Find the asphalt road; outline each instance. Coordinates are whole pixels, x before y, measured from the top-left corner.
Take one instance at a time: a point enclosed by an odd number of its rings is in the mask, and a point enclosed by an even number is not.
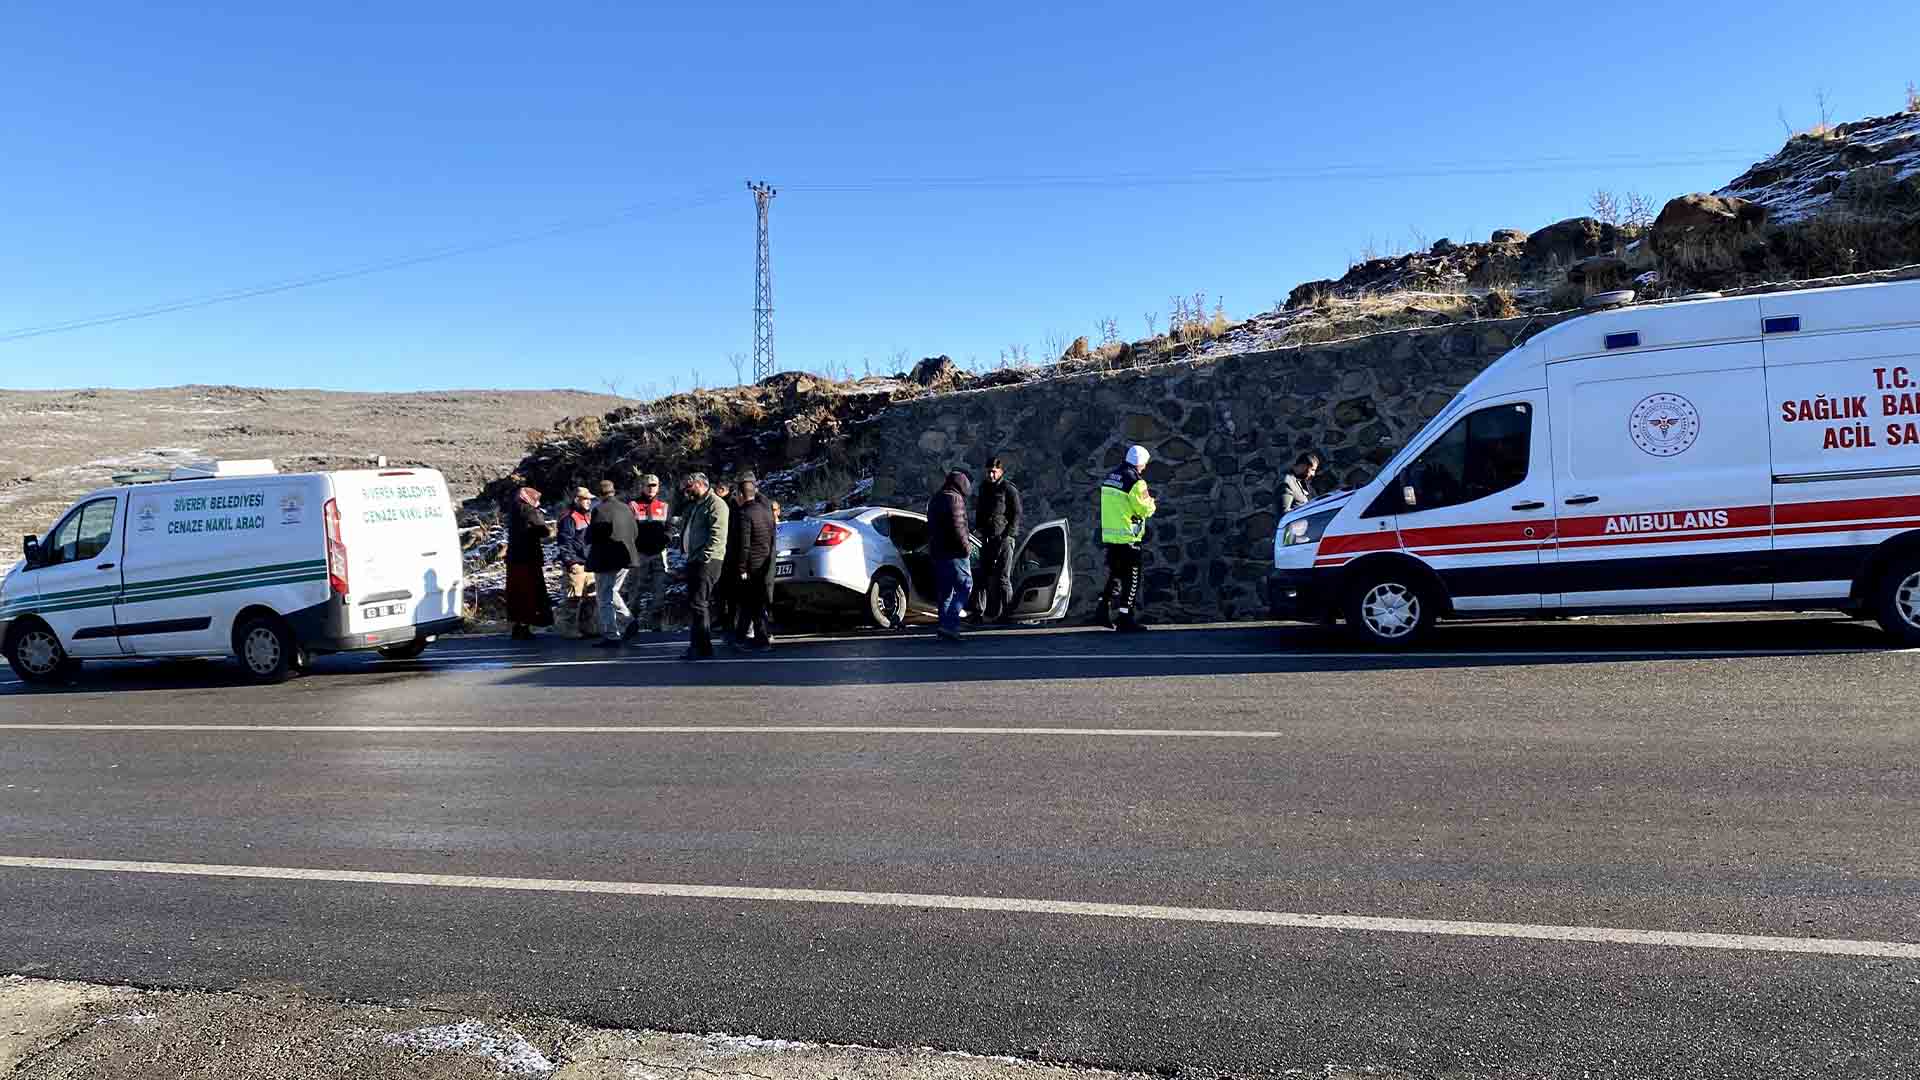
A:
[[[676,643],[649,642],[610,659],[574,643],[463,639],[407,664],[338,657],[284,687],[250,687],[227,664],[94,665],[73,688],[37,692],[0,680],[0,859],[114,860],[109,870],[0,865],[0,972],[209,989],[282,981],[341,998],[555,1014],[594,1024],[966,1050],[1139,1069],[1249,1073],[1340,1064],[1470,1076],[1903,1076],[1920,1069],[1920,953],[1920,863],[1918,653],[1892,651],[1863,623],[1769,618],[1571,622],[1450,628],[1421,656],[1370,656],[1305,627],[1163,629],[1138,638],[1086,631],[985,633],[956,648],[919,634],[798,640],[768,657],[683,666]],[[1869,950],[1698,947],[1693,938],[1641,943],[1612,931],[1866,941]],[[1408,919],[1386,930],[1218,922],[1219,911]],[[789,890],[765,895],[565,891],[553,881]],[[981,898],[1167,906],[1162,916],[1126,917]],[[418,883],[294,878],[287,869],[435,875]],[[263,867],[280,876],[236,878],[143,863]],[[1595,928],[1597,940],[1542,940],[1537,926]],[[903,895],[850,902],[807,889]]]

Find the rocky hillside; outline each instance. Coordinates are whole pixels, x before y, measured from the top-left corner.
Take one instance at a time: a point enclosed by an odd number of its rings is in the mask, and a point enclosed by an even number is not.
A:
[[[444,472],[458,497],[470,496],[525,452],[529,432],[547,431],[558,416],[613,409],[620,398],[567,391],[459,391],[407,394],[371,394],[190,386],[155,390],[0,391],[0,575],[17,559],[22,535],[43,532],[74,497],[108,482],[111,474],[206,458],[273,458],[284,468],[356,467],[382,454],[394,462],[430,465]]]

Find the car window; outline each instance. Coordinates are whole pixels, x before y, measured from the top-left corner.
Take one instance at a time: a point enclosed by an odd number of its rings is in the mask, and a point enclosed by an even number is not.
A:
[[[882,537],[892,538],[892,515],[882,514],[871,520],[871,528]]]
[[[1525,403],[1512,403],[1479,410],[1461,418],[1405,469],[1402,485],[1413,493],[1405,508],[1411,512],[1435,509],[1473,501],[1512,487],[1525,480],[1529,467],[1532,409]]]
[[[927,541],[927,527],[925,523],[914,518],[896,515],[891,515],[890,536],[898,550],[904,553],[916,550],[924,546]]]
[[[47,565],[93,560],[106,549],[111,540],[117,501],[108,497],[88,503],[72,513],[56,527],[46,547],[49,554]]]
[[[1036,567],[1061,566],[1066,563],[1065,534],[1063,529],[1055,527],[1041,529],[1027,545],[1023,565]]]

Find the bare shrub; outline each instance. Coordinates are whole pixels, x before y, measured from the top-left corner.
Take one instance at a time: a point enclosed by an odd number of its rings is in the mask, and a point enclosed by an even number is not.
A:
[[[1158,328],[1159,312],[1145,312],[1142,317],[1146,324],[1149,338],[1157,336],[1158,332]]]
[[[732,352],[727,357],[729,363],[733,370],[735,378],[735,385],[744,385],[746,378],[745,374],[747,359],[746,353]]]
[[[1489,289],[1483,309],[1484,316],[1491,318],[1510,318],[1519,315],[1519,310],[1514,291],[1509,285],[1501,284]]]
[[[1907,84],[1905,98],[1905,111],[1909,113],[1920,113],[1920,86],[1910,80]]]
[[[1621,223],[1620,207],[1616,196],[1610,191],[1598,188],[1589,199],[1590,215],[1605,224],[1617,226]]]
[[[1658,214],[1658,204],[1650,197],[1638,191],[1629,191],[1626,196],[1624,215],[1624,225],[1640,233],[1650,229]]]

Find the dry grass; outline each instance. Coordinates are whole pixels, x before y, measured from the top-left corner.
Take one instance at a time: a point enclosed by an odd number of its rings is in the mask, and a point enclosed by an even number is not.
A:
[[[1483,302],[1473,294],[1450,294],[1403,291],[1354,298],[1318,297],[1311,308],[1301,308],[1303,314],[1286,329],[1283,340],[1287,344],[1312,344],[1366,334],[1434,325],[1439,317],[1452,321],[1478,317]],[[1512,294],[1509,290],[1507,300],[1512,304]]]

